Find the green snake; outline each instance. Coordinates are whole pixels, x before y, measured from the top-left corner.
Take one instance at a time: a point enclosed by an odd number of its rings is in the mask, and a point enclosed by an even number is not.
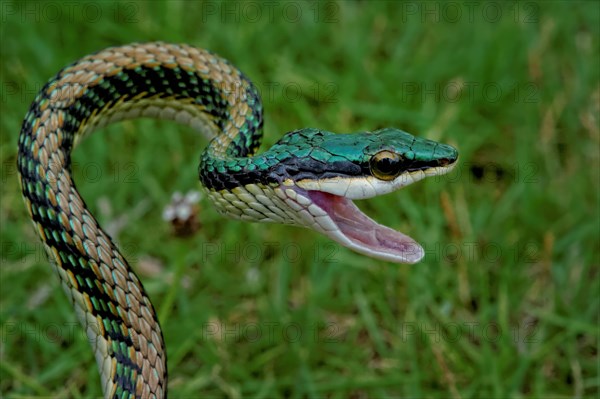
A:
[[[166,355],[161,329],[152,304],[138,278],[109,236],[103,231],[76,189],[70,173],[71,151],[85,134],[114,121],[140,117],[150,117],[174,120],[204,132],[210,140],[200,159],[199,180],[218,211],[227,216],[248,221],[275,222],[311,228],[355,251],[371,257],[399,263],[416,263],[425,255],[422,247],[410,238],[375,222],[360,211],[351,201],[387,193],[429,176],[447,173],[455,165],[458,155],[453,147],[413,136],[400,130],[388,128],[372,132],[337,134],[313,128],[306,128],[287,133],[267,151],[257,154],[262,138],[263,116],[258,90],[247,77],[226,60],[208,51],[189,46],[157,42],[109,48],[83,58],[64,68],[41,89],[25,116],[18,143],[18,169],[23,196],[34,225],[93,348],[100,373],[103,392],[106,398],[161,398],[167,395]]]

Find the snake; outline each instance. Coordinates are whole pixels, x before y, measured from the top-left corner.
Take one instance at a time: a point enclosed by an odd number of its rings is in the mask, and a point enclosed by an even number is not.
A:
[[[19,134],[17,164],[21,191],[33,224],[91,345],[99,371],[103,394],[107,398],[163,398],[167,396],[167,359],[162,331],[152,303],[137,276],[112,239],[99,225],[77,190],[71,174],[71,152],[87,134],[112,122],[143,117],[173,120],[203,133],[209,140],[200,157],[198,172],[201,186],[219,213],[232,218],[254,222],[272,222],[310,228],[363,255],[395,263],[416,263],[424,257],[424,249],[410,237],[378,223],[360,211],[353,201],[388,193],[424,178],[449,172],[457,163],[458,151],[452,146],[412,135],[396,128],[341,134],[314,128],[306,128],[290,131],[268,149],[258,152],[263,134],[263,109],[258,89],[239,69],[213,52],[184,44],[150,42],[111,47],[84,57],[63,68],[43,86],[28,109]]]

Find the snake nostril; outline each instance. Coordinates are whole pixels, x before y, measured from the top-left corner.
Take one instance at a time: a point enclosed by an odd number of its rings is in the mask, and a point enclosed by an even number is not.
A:
[[[438,165],[443,167],[449,165],[451,163],[449,159],[447,158],[442,158],[438,160]]]

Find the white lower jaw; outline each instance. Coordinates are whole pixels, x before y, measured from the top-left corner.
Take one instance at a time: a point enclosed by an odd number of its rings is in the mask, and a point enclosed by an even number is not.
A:
[[[400,175],[393,180],[389,181],[384,181],[371,176],[352,178],[341,178],[343,177],[315,180],[301,180],[294,183],[297,186],[307,191],[319,191],[332,194],[352,200],[371,198],[383,194],[387,194],[406,186],[419,181],[427,177],[445,174],[451,171],[456,164],[456,162],[448,166],[431,168],[421,171],[406,172]]]

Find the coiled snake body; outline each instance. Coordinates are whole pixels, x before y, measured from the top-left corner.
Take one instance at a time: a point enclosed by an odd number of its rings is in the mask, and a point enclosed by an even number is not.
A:
[[[110,238],[100,227],[76,189],[70,173],[70,153],[80,139],[96,128],[118,120],[140,117],[153,117],[175,120],[203,131],[211,140],[200,159],[199,177],[210,198],[221,213],[243,220],[284,223],[312,228],[356,251],[376,258],[403,263],[415,263],[423,257],[423,249],[409,237],[376,223],[358,210],[351,201],[390,192],[427,176],[445,173],[453,167],[457,158],[457,151],[450,146],[415,137],[396,129],[342,135],[315,129],[303,129],[288,133],[270,149],[257,155],[262,135],[262,107],[256,88],[242,73],[227,61],[209,52],[186,45],[147,43],[110,48],[85,57],[66,67],[47,83],[34,100],[24,120],[19,139],[18,167],[23,196],[35,226],[92,345],[100,372],[104,395],[108,398],[138,397],[142,398],[165,397],[167,390],[166,356],[161,329],[151,302],[137,277]]]

